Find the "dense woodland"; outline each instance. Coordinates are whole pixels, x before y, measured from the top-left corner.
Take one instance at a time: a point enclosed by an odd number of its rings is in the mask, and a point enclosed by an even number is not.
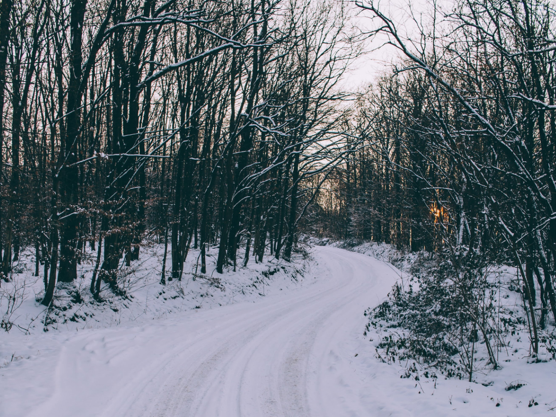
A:
[[[357,49],[345,27],[347,16],[342,5],[335,2],[214,1],[56,0],[2,1],[0,48],[1,208],[2,277],[7,281],[23,247],[34,247],[36,254],[36,275],[43,275],[45,288],[44,304],[49,306],[57,283],[70,283],[77,278],[77,268],[88,245],[96,254],[96,265],[90,288],[97,296],[103,281],[118,293],[118,268],[141,257],[141,243],[152,238],[165,245],[162,281],[181,278],[190,247],[201,248],[201,272],[206,273],[206,251],[212,246],[218,253],[217,272],[222,273],[226,266],[236,266],[239,250],[245,251],[241,261],[261,261],[268,247],[273,256],[290,259],[300,215],[315,195],[312,178],[339,162],[333,103],[343,97],[334,87]]]
[[[350,150],[343,165],[333,170],[330,189],[321,191],[320,199],[325,201],[323,215],[337,237],[344,239],[367,239],[395,244],[402,250],[436,252],[439,260],[434,279],[421,285],[425,293],[430,290],[428,313],[448,308],[454,318],[457,314],[466,325],[459,328],[461,338],[478,331],[487,343],[494,331],[487,318],[492,317],[493,302],[487,275],[489,267],[504,264],[516,267],[528,322],[533,354],[539,350],[539,334],[556,315],[555,275],[556,271],[556,67],[555,9],[553,3],[534,0],[466,0],[447,10],[431,6],[425,15],[413,21],[419,29],[410,42],[388,14],[370,2],[359,5],[374,22],[376,32],[401,52],[404,60],[361,95],[346,122],[346,145]],[[489,349],[492,364],[496,367],[493,352]]]
[[[556,315],[554,280],[556,273],[556,41],[553,3],[539,0],[460,0],[445,11],[433,4],[414,22],[421,33],[408,41],[394,21],[373,2],[240,0],[230,2],[181,0],[2,0],[0,19],[0,242],[2,249],[2,278],[9,281],[22,247],[33,247],[36,254],[36,275],[44,277],[44,305],[50,304],[57,284],[74,281],[85,249],[96,252],[96,265],[89,289],[98,296],[102,282],[118,292],[118,268],[141,257],[141,243],[154,239],[166,248],[161,282],[181,278],[190,248],[200,248],[202,273],[206,272],[206,250],[218,251],[217,273],[238,263],[259,262],[266,253],[289,260],[300,232],[347,239],[364,239],[395,244],[399,249],[439,253],[449,261],[457,288],[472,295],[478,277],[487,265],[503,263],[518,267],[534,348],[538,348],[538,330]],[[395,47],[404,58],[388,73],[355,96],[339,88],[345,71],[373,36]],[[351,27],[355,11],[375,26],[369,31]],[[478,326],[480,311],[467,312]]]

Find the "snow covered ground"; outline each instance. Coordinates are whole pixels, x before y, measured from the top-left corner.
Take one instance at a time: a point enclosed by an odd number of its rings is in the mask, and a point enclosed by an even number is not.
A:
[[[532,364],[512,362],[501,370],[488,374],[492,385],[486,386],[455,380],[424,378],[418,380],[401,378],[403,365],[379,362],[372,344],[362,335],[367,321],[362,312],[383,300],[400,275],[395,267],[371,257],[332,247],[313,248],[313,259],[304,267],[268,263],[224,276],[220,281],[192,280],[170,285],[161,293],[162,287],[152,282],[139,289],[131,284],[135,298],[119,309],[114,302],[102,312],[88,301],[67,304],[72,307],[43,333],[44,323],[32,325],[27,335],[15,328],[0,335],[0,416],[204,416],[241,417],[286,416],[502,416],[556,415],[555,362]],[[39,308],[31,298],[18,310],[21,317],[40,316]],[[515,391],[504,391],[516,379],[528,384]]]

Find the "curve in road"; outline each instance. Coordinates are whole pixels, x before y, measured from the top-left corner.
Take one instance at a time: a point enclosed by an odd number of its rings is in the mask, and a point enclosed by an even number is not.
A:
[[[299,416],[330,417],[370,415],[369,402],[363,399],[369,382],[357,373],[353,339],[360,337],[365,323],[363,313],[366,308],[376,305],[385,297],[397,278],[397,274],[387,264],[366,256],[331,247],[317,247],[313,252],[316,262],[312,272],[318,276],[312,284],[291,292],[264,298],[260,302],[237,304],[205,311],[194,311],[138,328],[97,330],[69,340],[63,346],[56,369],[53,394],[49,400],[33,411],[32,416],[153,416],[230,417]]]

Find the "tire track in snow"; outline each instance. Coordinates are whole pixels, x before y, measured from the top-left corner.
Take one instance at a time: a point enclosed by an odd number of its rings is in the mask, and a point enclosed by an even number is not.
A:
[[[338,362],[346,359],[342,340],[362,331],[361,322],[363,310],[384,297],[396,278],[395,274],[382,263],[371,258],[338,249],[325,247],[315,249],[319,278],[316,283],[308,287],[264,299],[257,303],[233,305],[206,311],[192,312],[153,326],[127,333],[114,329],[92,332],[67,344],[60,360],[56,392],[49,402],[38,409],[34,415],[81,416],[108,416],[275,417],[363,415],[357,401],[357,388],[337,368]],[[64,398],[71,394],[83,396],[84,407],[76,411]],[[105,346],[95,351],[99,359],[82,362],[76,375],[74,364],[91,355],[86,346]],[[96,397],[93,402],[83,392]]]

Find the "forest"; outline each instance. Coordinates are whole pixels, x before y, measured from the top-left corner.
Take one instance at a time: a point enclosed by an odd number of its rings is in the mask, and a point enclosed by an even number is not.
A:
[[[218,273],[231,264],[235,268],[238,250],[246,251],[242,262],[262,260],[267,247],[273,256],[290,258],[300,217],[314,198],[320,175],[340,160],[333,103],[342,99],[342,94],[334,88],[357,48],[346,28],[346,15],[341,5],[263,1],[203,2],[174,0],[42,1],[2,2],[0,74],[1,178],[1,214],[2,278],[8,280],[22,247],[35,247],[35,276],[44,276],[44,305],[50,304],[57,283],[70,283],[77,278],[77,267],[88,244],[98,255],[90,289],[96,295],[104,282],[118,293],[118,266],[139,259],[142,241],[152,238],[164,244],[170,275],[162,274],[161,281],[180,279],[190,247],[201,249],[202,274],[206,272],[205,253],[209,245],[218,250]]]
[[[417,30],[411,37],[374,1],[249,0],[2,0],[0,14],[0,210],[1,282],[11,282],[22,249],[34,250],[34,275],[45,283],[40,302],[49,307],[59,284],[72,284],[87,250],[95,255],[89,291],[99,300],[102,285],[123,296],[118,270],[143,256],[143,245],[149,240],[165,247],[160,284],[181,279],[190,249],[200,250],[201,275],[207,273],[206,255],[209,250],[217,252],[216,274],[222,274],[270,256],[290,261],[302,235],[388,243],[403,251],[431,253],[438,258],[439,274],[450,281],[450,297],[457,297],[462,326],[489,341],[485,271],[494,264],[516,267],[534,354],[549,322],[556,319],[556,49],[554,4],[544,0],[459,0],[444,7],[432,2],[421,17],[412,18]],[[396,50],[399,57],[380,78],[355,93],[342,84],[352,63],[367,51],[369,38]],[[354,16],[366,21],[365,29],[355,24]]]

